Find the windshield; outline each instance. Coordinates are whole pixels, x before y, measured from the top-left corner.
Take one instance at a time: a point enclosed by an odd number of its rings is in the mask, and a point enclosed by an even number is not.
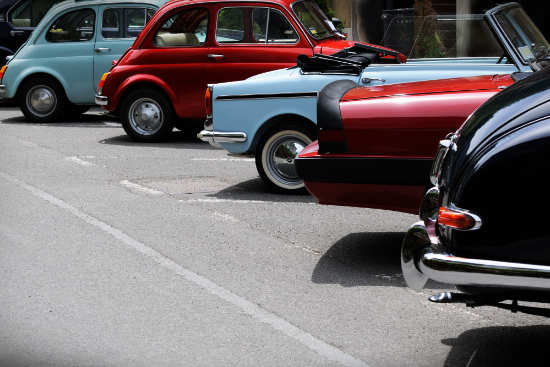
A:
[[[303,0],[293,4],[292,8],[295,13],[302,24],[312,37],[318,40],[333,36],[337,31],[332,23],[313,0]]]
[[[503,30],[521,57],[526,62],[532,62],[543,59],[547,56],[550,45],[536,26],[523,10],[521,7],[507,7],[494,14],[496,20]]]

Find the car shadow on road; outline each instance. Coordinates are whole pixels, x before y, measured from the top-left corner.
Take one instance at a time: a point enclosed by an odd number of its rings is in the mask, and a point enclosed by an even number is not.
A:
[[[450,367],[467,366],[471,367],[514,366],[543,366],[548,365],[548,340],[550,340],[550,325],[535,325],[523,327],[488,327],[470,330],[463,333],[456,338],[442,340],[442,343],[452,347],[443,366]]]
[[[33,126],[56,127],[77,127],[82,128],[82,127],[105,128],[119,128],[117,120],[104,115],[90,114],[85,114],[78,117],[59,121],[60,122],[40,123],[29,122],[24,116],[11,117],[1,121],[4,124],[24,125]],[[108,125],[104,123],[112,123]]]
[[[406,287],[401,271],[400,258],[401,244],[405,234],[400,232],[364,232],[350,234],[337,241],[320,259],[313,272],[312,281],[319,284],[339,284],[345,287],[368,286],[387,286]],[[434,282],[429,282],[426,288],[435,289],[447,289],[450,287]]]
[[[295,194],[278,194],[271,192],[267,185],[263,182],[261,178],[255,178],[227,187],[220,191],[206,195],[210,198],[224,200],[250,201],[267,202],[303,203],[316,203],[316,200],[306,192]]]
[[[99,143],[108,145],[129,146],[137,146],[161,148],[179,148],[203,150],[221,150],[218,148],[214,147],[207,143],[200,141],[198,138],[189,136],[180,131],[174,131],[167,137],[161,141],[157,142],[136,142],[126,135],[121,135],[101,140]]]

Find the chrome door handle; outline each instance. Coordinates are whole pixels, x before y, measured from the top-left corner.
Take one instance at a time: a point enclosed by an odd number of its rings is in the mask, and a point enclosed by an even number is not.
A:
[[[209,59],[218,60],[216,61],[222,60],[226,57],[224,55],[216,54],[209,54],[208,57]]]
[[[111,48],[96,48],[93,50],[97,53],[103,53],[111,51]]]

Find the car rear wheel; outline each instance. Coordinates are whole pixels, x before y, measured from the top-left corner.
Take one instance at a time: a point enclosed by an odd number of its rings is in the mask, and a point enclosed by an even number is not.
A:
[[[304,127],[291,125],[278,128],[263,136],[257,149],[255,158],[257,169],[261,177],[271,190],[275,192],[288,194],[305,193],[304,182],[298,175],[294,164],[294,160],[302,150],[314,140],[314,133]]]
[[[152,89],[142,89],[130,93],[123,101],[121,111],[121,121],[125,131],[132,139],[142,142],[157,141],[166,137],[173,129],[173,123],[175,115],[170,102],[162,93]]]
[[[61,86],[55,81],[49,78],[44,77],[40,77],[29,80],[22,85],[18,97],[19,105],[23,113],[27,119],[34,122],[43,123],[57,121],[63,118],[65,106],[67,105],[65,94]]]

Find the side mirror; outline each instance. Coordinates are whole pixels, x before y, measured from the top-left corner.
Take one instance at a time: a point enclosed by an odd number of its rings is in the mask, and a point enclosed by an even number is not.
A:
[[[335,29],[339,29],[339,30],[343,28],[343,23],[339,18],[333,17],[332,20],[333,25],[337,28]]]

